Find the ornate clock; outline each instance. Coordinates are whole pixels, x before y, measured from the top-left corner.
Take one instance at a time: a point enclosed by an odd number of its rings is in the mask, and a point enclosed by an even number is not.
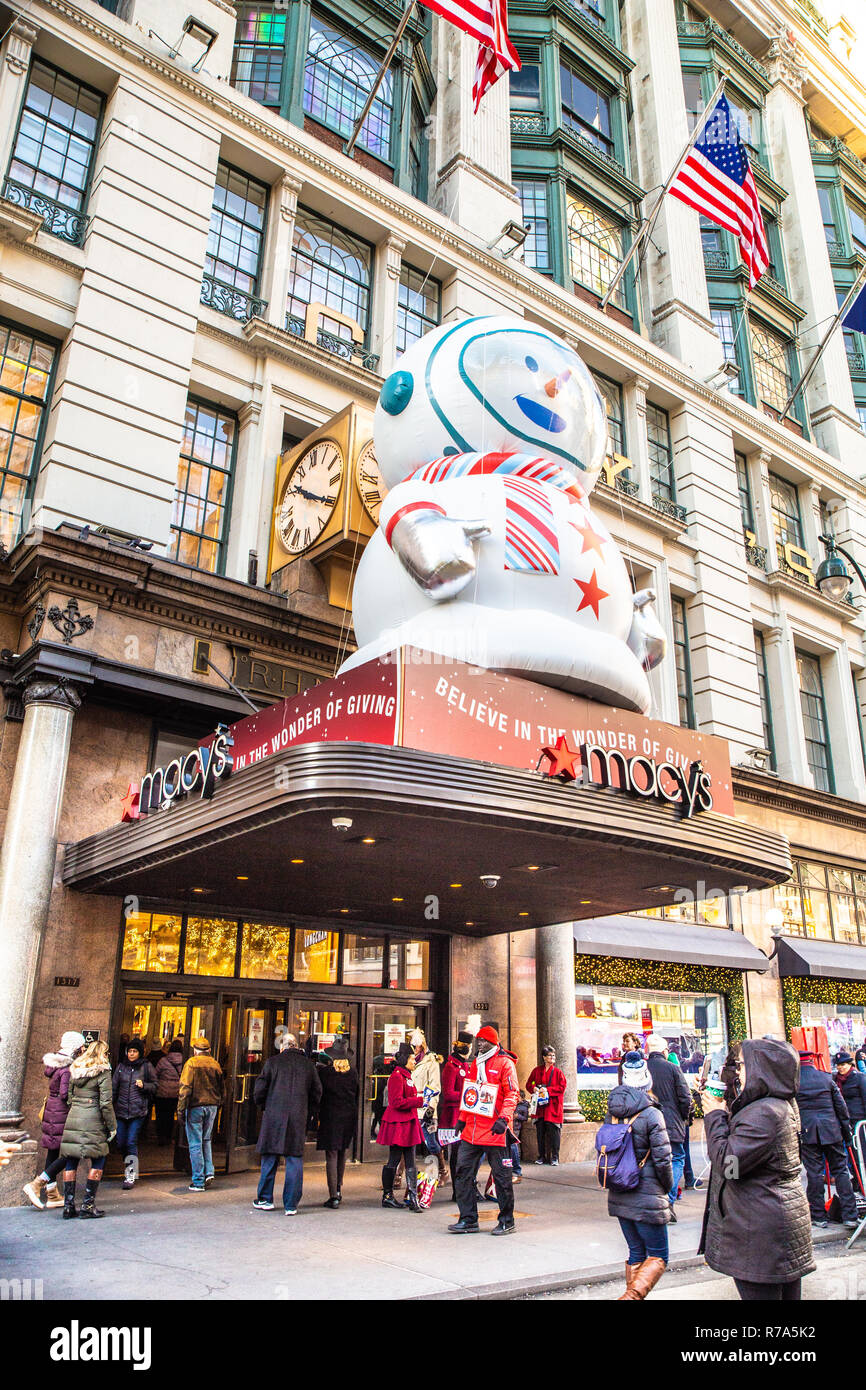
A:
[[[375,455],[373,442],[372,440],[364,445],[356,460],[355,473],[356,484],[364,507],[374,523],[378,523],[379,510],[386,491]]]
[[[276,526],[282,545],[290,555],[301,555],[318,540],[328,523],[340,493],[344,469],[343,452],[332,439],[323,439],[314,444],[300,456],[287,476],[277,512]]]

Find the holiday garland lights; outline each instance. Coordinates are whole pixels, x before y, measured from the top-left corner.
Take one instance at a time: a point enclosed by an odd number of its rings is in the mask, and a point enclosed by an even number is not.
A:
[[[786,1031],[790,1039],[792,1029],[801,1026],[802,1019],[800,1006],[802,1002],[866,1006],[866,982],[841,981],[809,977],[789,977],[782,977],[783,1005]]]
[[[575,952],[575,980],[580,983],[663,991],[721,995],[724,1001],[729,1042],[743,1039],[746,1035],[745,1004],[742,973],[731,968],[586,955]],[[608,1090],[580,1090],[578,1094],[579,1104],[588,1121],[603,1122],[606,1114]]]

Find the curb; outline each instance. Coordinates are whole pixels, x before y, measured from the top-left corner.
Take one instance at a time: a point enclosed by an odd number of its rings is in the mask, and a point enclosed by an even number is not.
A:
[[[464,1286],[444,1291],[412,1296],[402,1301],[488,1301],[516,1299],[526,1295],[555,1292],[579,1286],[592,1286],[623,1278],[623,1261],[615,1264],[590,1267],[563,1272],[553,1275],[538,1275],[490,1284]],[[674,1255],[668,1265],[668,1271],[674,1273],[693,1269],[708,1268],[702,1255]],[[813,1246],[820,1247],[830,1244],[843,1244],[849,1237],[849,1233],[843,1228],[838,1231],[829,1231],[813,1237]]]

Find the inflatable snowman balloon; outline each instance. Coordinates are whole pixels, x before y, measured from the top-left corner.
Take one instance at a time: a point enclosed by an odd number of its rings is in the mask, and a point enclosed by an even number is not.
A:
[[[380,509],[379,526],[361,558],[353,589],[353,616],[359,650],[342,666],[344,671],[405,644],[645,713],[651,705],[646,671],[664,657],[665,636],[652,609],[652,590],[634,595],[620,551],[588,501],[607,450],[606,414],[589,372],[575,352],[549,332],[518,319],[484,316],[441,327],[413,344],[384,383],[375,416],[374,448],[387,493]]]

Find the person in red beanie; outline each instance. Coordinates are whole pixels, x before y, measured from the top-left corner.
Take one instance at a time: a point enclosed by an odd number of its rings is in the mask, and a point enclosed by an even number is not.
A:
[[[486,1155],[492,1169],[499,1208],[499,1220],[492,1233],[499,1236],[515,1230],[512,1172],[508,1132],[520,1094],[514,1056],[502,1049],[496,1028],[485,1026],[476,1036],[477,1054],[470,1066],[463,1087],[457,1127],[460,1132],[456,1170],[456,1196],[459,1213],[459,1220],[448,1227],[449,1233],[460,1234],[479,1231],[476,1178],[482,1158]]]

